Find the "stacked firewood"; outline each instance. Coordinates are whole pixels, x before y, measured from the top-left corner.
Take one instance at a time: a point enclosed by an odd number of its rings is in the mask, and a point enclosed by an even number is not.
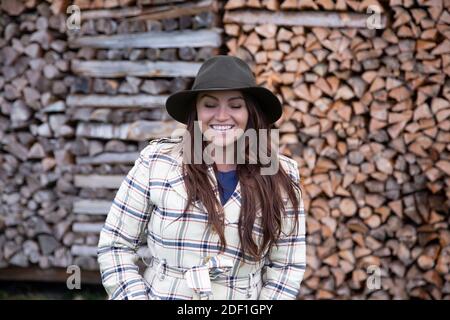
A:
[[[96,239],[79,237],[69,232],[73,219],[71,212],[71,197],[77,193],[73,186],[71,167],[74,163],[72,150],[76,147],[75,138],[75,128],[69,117],[65,112],[65,96],[70,92],[75,78],[68,73],[71,59],[75,56],[68,50],[65,35],[66,19],[63,8],[56,2],[52,4],[38,1],[16,1],[6,0],[1,2],[0,11],[0,106],[0,267],[15,266],[25,267],[35,265],[41,268],[64,267],[73,263],[83,265],[83,261],[73,258],[70,252],[70,246],[75,243],[95,243]]]
[[[298,161],[303,185],[307,215],[307,246],[308,265],[300,296],[305,299],[361,298],[382,299],[429,298],[433,299],[450,298],[450,233],[449,229],[450,183],[450,1],[337,1],[321,0],[302,1],[230,0],[225,4],[224,26],[229,54],[239,56],[252,65],[259,83],[275,91],[284,105],[284,114],[277,124],[281,134],[281,151]]]
[[[119,185],[149,139],[169,135],[176,125],[164,111],[164,101],[170,93],[190,87],[201,62],[218,53],[224,42],[229,54],[241,57],[251,65],[259,83],[274,91],[285,106],[283,117],[276,124],[281,133],[281,152],[297,160],[303,184],[307,217],[308,264],[300,298],[396,298],[450,298],[450,238],[449,225],[450,185],[450,2],[446,0],[353,1],[349,0],[263,0],[195,1],[165,0],[23,1],[1,0],[0,12],[0,268],[35,266],[44,269],[78,264],[82,269],[97,269],[96,246],[100,229]],[[81,9],[81,29],[68,30],[66,7],[73,3]]]
[[[34,267],[50,269],[76,264],[84,270],[97,270],[96,253],[99,233],[118,187],[138,156],[139,152],[151,138],[170,136],[176,124],[164,110],[164,102],[169,94],[189,87],[202,62],[217,53],[222,43],[221,31],[218,27],[217,2],[212,0],[192,1],[54,1],[2,1],[0,8],[0,65],[1,69],[0,84],[0,138],[0,267]],[[66,8],[73,3],[81,9],[80,28],[68,28]]]

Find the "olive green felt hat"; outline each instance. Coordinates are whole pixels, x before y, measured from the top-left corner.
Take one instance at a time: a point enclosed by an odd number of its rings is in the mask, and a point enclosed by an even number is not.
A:
[[[199,92],[207,91],[226,90],[238,90],[246,92],[256,99],[261,109],[271,124],[275,122],[282,116],[282,106],[276,95],[266,88],[256,85],[256,81],[251,69],[246,62],[236,57],[223,55],[219,55],[206,60],[201,66],[197,74],[191,89],[177,92],[170,95],[166,101],[166,108],[169,115],[179,122],[186,124],[190,104],[196,97]]]

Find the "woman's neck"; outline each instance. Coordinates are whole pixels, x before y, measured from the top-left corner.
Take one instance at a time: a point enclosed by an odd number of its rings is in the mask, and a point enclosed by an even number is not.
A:
[[[216,163],[217,170],[221,172],[227,172],[231,171],[236,170],[237,165],[235,164],[218,164]]]
[[[216,165],[218,171],[225,172],[229,171],[236,170],[237,166],[234,160],[235,158],[233,153],[233,149],[232,152],[227,152],[226,148],[216,148],[212,150],[212,154],[213,160]]]

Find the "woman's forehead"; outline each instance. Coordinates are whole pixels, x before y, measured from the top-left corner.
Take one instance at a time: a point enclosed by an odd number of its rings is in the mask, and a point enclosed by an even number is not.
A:
[[[200,92],[198,96],[198,99],[202,99],[206,97],[207,97],[220,100],[221,99],[228,99],[236,97],[240,97],[242,98],[244,97],[242,93],[238,90],[225,90],[223,91],[214,91]]]

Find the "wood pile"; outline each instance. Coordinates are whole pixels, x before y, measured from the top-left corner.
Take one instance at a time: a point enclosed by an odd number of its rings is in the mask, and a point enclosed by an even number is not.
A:
[[[217,53],[222,43],[221,30],[218,25],[217,2],[212,0],[190,1],[159,0],[147,1],[8,1],[2,1],[0,8],[0,92],[0,139],[0,268],[13,267],[51,269],[77,264],[84,270],[97,270],[96,249],[99,232],[119,185],[138,157],[138,153],[150,139],[170,135],[177,125],[164,110],[165,100],[169,94],[189,87],[202,62]],[[80,30],[68,30],[66,8],[72,4],[78,5],[82,12]],[[139,252],[145,256],[145,249]]]
[[[239,56],[252,65],[260,83],[275,91],[285,106],[283,117],[276,125],[281,130],[281,150],[298,161],[306,198],[307,218],[308,267],[301,291],[301,298],[308,299],[405,299],[409,298],[432,299],[450,298],[450,233],[449,229],[450,181],[450,1],[393,0],[389,1],[301,1],[231,0],[226,3],[224,17],[225,40],[230,54]],[[378,6],[380,29],[370,29],[366,23],[368,6]],[[378,274],[369,269],[377,266],[381,280],[379,290],[367,284]]]
[[[75,78],[69,74],[70,60],[74,57],[74,53],[67,50],[67,41],[64,33],[66,20],[65,11],[57,2],[51,3],[36,1],[14,1],[6,0],[1,2],[0,11],[0,106],[0,243],[0,267],[17,266],[24,267],[34,265],[44,269],[52,267],[63,267],[75,263],[82,265],[86,264],[83,259],[74,258],[70,252],[70,245],[77,243],[95,243],[97,236],[85,237],[72,233],[70,228],[74,218],[71,213],[71,199],[77,192],[72,183],[74,157],[72,151],[77,145],[73,121],[66,113],[65,96],[71,92]]]
[[[450,0],[364,0],[267,0],[191,1],[169,0],[21,1],[3,0],[0,7],[0,267],[37,267],[45,269],[76,264],[87,270],[97,269],[95,248],[101,227],[119,185],[148,139],[168,135],[176,125],[162,108],[169,93],[190,87],[193,78],[202,62],[222,49],[247,61],[257,75],[257,81],[277,93],[284,106],[284,115],[276,124],[281,133],[281,151],[298,162],[304,190],[307,219],[308,265],[300,295],[301,299],[450,299],[450,78]],[[66,30],[66,6],[74,3],[82,9],[81,30]],[[378,274],[382,277],[379,290],[369,285]],[[374,7],[381,15],[373,18]],[[378,24],[372,29],[367,21]]]

